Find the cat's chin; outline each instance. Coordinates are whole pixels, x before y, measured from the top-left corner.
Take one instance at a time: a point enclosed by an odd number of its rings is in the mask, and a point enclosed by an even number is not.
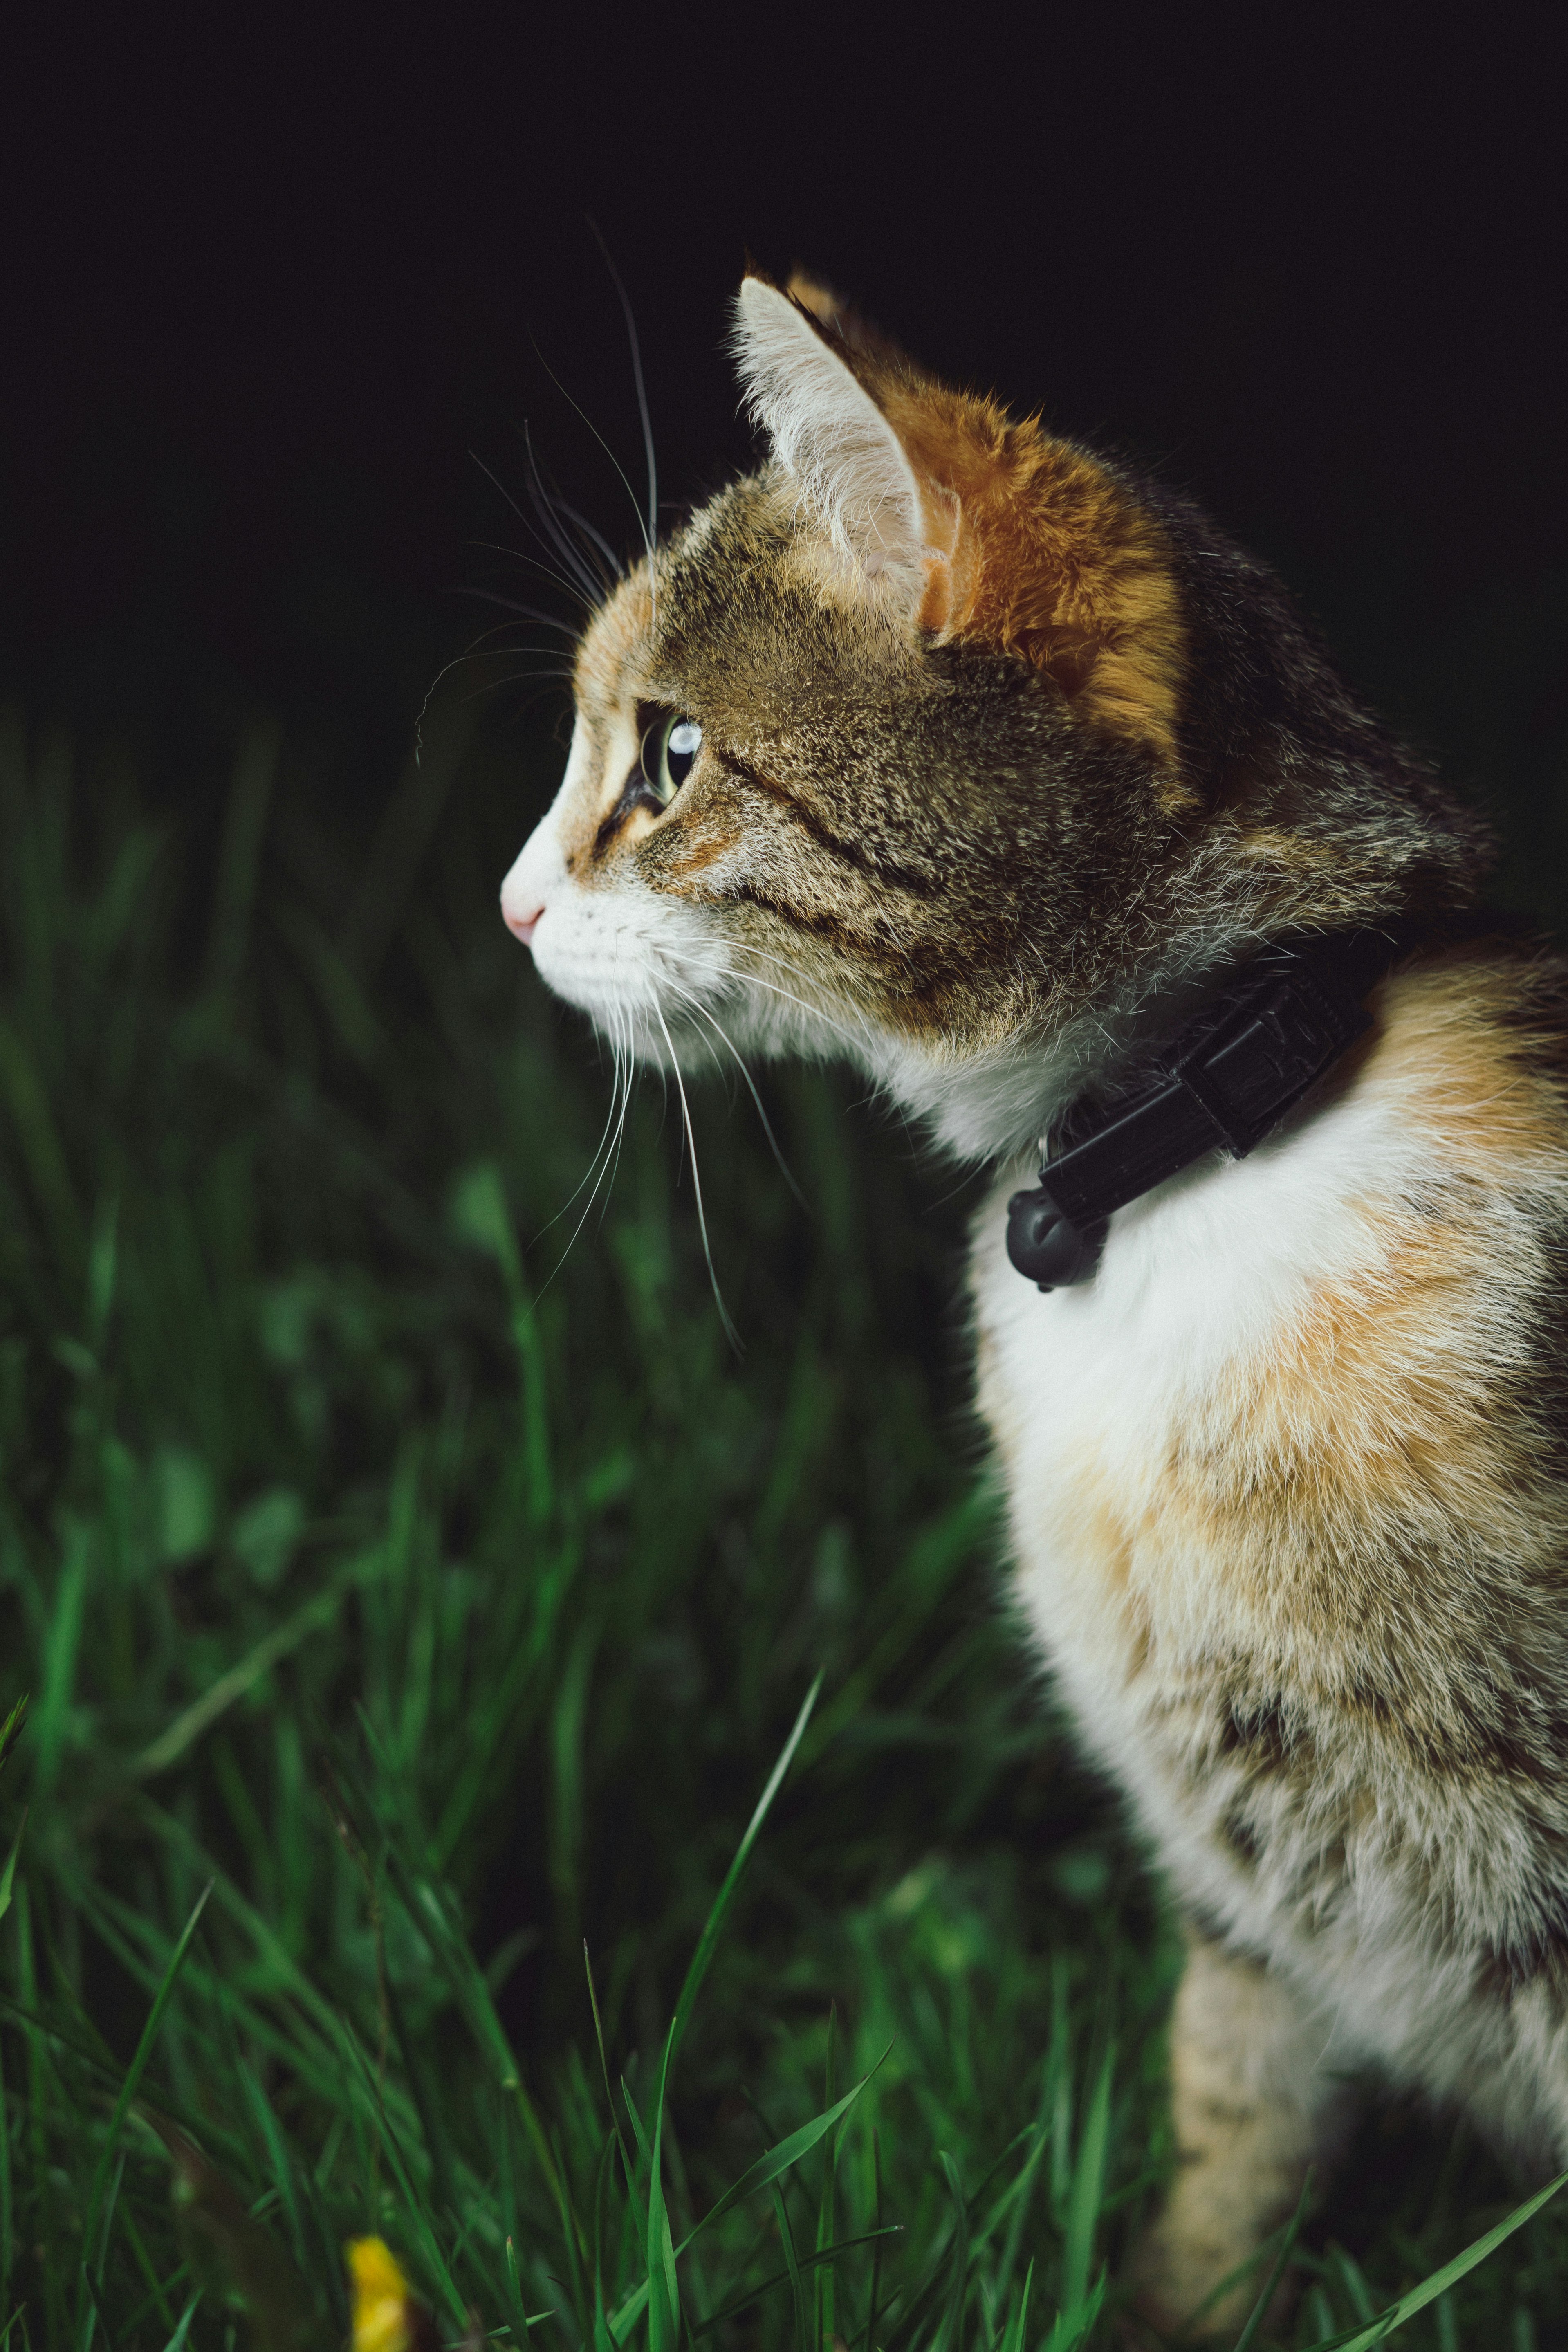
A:
[[[878,1055],[866,1056],[868,1070],[882,1092],[923,1123],[934,1145],[953,1158],[973,1163],[1005,1160],[1036,1146],[1058,1111],[1081,1088],[1083,1062],[1069,1039],[1048,1045],[1017,1044],[962,1056],[943,1057],[921,1045],[888,1038]]]

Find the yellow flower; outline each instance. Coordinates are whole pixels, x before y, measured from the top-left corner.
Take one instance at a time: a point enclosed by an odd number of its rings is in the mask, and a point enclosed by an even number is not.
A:
[[[368,2237],[351,2242],[345,2249],[353,2297],[352,2352],[413,2352],[429,2340],[428,2318],[392,2252],[380,2238]]]

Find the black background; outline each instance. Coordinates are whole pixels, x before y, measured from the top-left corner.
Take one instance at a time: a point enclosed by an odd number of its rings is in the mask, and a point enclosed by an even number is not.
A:
[[[636,543],[631,499],[547,370],[582,404],[642,493],[640,439],[618,304],[584,217],[595,217],[625,278],[641,331],[665,497],[685,500],[742,462],[749,446],[722,348],[726,305],[747,250],[777,270],[801,259],[848,291],[934,367],[1158,466],[1281,566],[1328,625],[1353,674],[1482,790],[1503,790],[1547,853],[1565,714],[1560,662],[1568,499],[1562,394],[1562,121],[1544,15],[1441,32],[1416,12],[1100,13],[1061,10],[737,19],[521,7],[297,23],[37,16],[7,71],[0,688],[83,721],[163,730],[249,702],[348,713],[390,749],[405,738],[433,669],[493,617],[461,592],[500,576],[479,542],[516,538],[512,518],[469,454],[520,488],[525,417],[563,486],[617,544]]]

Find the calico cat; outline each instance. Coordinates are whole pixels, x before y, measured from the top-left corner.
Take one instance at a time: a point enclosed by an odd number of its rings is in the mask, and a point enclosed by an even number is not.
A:
[[[1177,2177],[1138,2260],[1142,2309],[1174,2326],[1252,2252],[1344,2126],[1346,2077],[1365,2067],[1451,2102],[1531,2163],[1568,2163],[1568,991],[1559,961],[1464,916],[1488,857],[1484,831],[1350,694],[1271,575],[1170,491],[927,375],[817,285],[747,277],[738,298],[734,348],[770,455],[628,574],[590,622],[575,657],[576,725],[561,793],[504,882],[503,912],[550,985],[650,1063],[712,1059],[711,1012],[750,1053],[852,1056],[952,1153],[996,1169],[972,1250],[980,1402],[1005,1472],[1020,1601],[1092,1752],[1127,1791],[1183,1909],[1191,1949],[1172,2028]],[[1104,1207],[1073,1277],[1042,1290],[1008,1258],[1008,1198],[1040,1162],[1171,1076],[1174,1046],[1250,973],[1312,964],[1354,1017],[1253,1150],[1220,1125],[1163,1180]],[[1253,2284],[1231,2290],[1206,2325],[1244,2307]]]

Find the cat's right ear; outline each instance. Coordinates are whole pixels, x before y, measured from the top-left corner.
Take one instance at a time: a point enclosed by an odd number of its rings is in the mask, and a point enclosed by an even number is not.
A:
[[[748,408],[769,439],[774,458],[826,523],[837,552],[874,594],[917,607],[924,592],[925,530],[921,486],[898,436],[849,363],[847,342],[801,301],[762,277],[752,275],[743,280],[736,303],[734,348]]]

